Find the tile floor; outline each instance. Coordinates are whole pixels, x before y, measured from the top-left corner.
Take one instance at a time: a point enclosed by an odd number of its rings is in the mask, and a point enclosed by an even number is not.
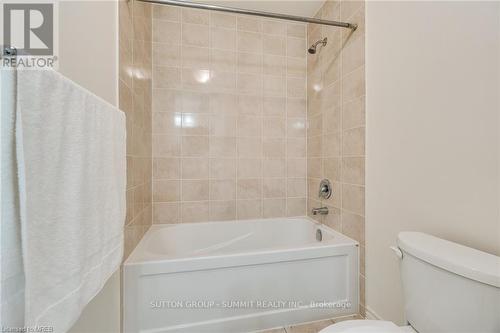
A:
[[[324,328],[333,324],[334,323],[346,320],[361,319],[363,318],[359,315],[351,316],[321,321],[300,325],[292,326],[279,329],[268,330],[260,333],[317,333]]]

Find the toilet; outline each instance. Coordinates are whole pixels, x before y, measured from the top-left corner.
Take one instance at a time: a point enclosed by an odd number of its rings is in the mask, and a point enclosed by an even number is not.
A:
[[[403,288],[406,320],[410,326],[399,327],[390,321],[370,320],[351,320],[334,324],[320,331],[320,333],[391,333],[416,332],[420,333],[457,332],[469,333],[473,332],[490,333],[500,333],[500,257],[419,232],[401,232],[398,236],[398,247],[392,248],[401,260],[401,275]]]

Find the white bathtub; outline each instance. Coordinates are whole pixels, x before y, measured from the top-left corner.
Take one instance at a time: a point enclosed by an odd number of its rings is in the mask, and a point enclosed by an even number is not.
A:
[[[357,313],[358,309],[358,243],[351,239],[325,226],[319,226],[307,218],[281,218],[256,220],[165,225],[153,225],[124,264],[124,332],[211,332],[224,333],[250,332]],[[322,231],[323,241],[315,240],[318,227]]]

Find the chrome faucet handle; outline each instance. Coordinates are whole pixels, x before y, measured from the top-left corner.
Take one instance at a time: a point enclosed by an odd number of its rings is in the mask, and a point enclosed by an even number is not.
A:
[[[319,192],[318,194],[319,198],[326,199],[330,198],[332,194],[332,189],[331,182],[327,179],[322,179],[319,186]]]

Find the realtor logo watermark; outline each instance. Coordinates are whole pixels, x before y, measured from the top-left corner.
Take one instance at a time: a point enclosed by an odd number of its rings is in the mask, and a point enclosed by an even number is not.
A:
[[[56,48],[55,29],[55,4],[50,2],[40,2],[26,3],[15,2],[3,4],[3,43],[2,65],[6,67],[41,68],[53,67],[57,58],[55,52]],[[11,53],[15,50],[15,56]]]

